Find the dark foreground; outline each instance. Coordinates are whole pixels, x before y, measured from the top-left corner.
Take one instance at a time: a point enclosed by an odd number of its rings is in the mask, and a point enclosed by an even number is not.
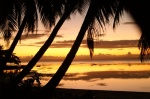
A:
[[[114,91],[98,90],[90,90],[74,89],[68,89],[60,88],[56,88],[55,93],[55,94],[54,98],[51,99],[150,99],[150,92],[134,92],[118,91]],[[15,97],[16,98],[12,98],[12,95],[14,95],[13,91],[11,94],[3,95],[3,97],[0,91],[0,99],[2,98],[3,99],[25,99],[22,97],[31,96],[29,95],[37,92],[43,87],[34,87],[30,88],[32,87],[26,89],[24,86],[24,88],[22,87],[21,89],[21,87],[17,90],[20,90],[18,94],[18,91]],[[50,99],[52,98],[48,98],[46,99]]]
[[[150,99],[150,93],[148,92],[134,92],[118,91],[112,91],[96,90],[89,90],[73,89],[65,89],[57,88],[56,91],[56,96],[57,98],[55,99]]]

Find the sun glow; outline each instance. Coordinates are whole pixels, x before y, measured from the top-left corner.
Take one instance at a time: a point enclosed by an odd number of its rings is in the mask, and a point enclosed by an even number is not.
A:
[[[72,17],[72,19],[71,20],[67,20],[60,29],[58,33],[59,37],[58,35],[51,46],[50,46],[44,54],[44,55],[49,56],[66,56],[69,52],[71,47],[74,42],[82,24],[84,17],[79,15],[75,16],[77,17]],[[100,37],[100,40],[106,41],[120,40],[132,40],[139,39],[140,37],[140,32],[137,27],[136,24],[126,24],[133,21],[126,13],[123,19],[122,17],[121,23],[115,30],[115,32],[111,26],[108,26],[106,35],[102,37]],[[42,34],[46,32],[44,31],[39,31],[42,33],[36,33],[40,35],[38,35],[34,37],[32,36],[31,35],[24,39],[22,39],[20,44],[18,43],[14,51],[15,54],[19,56],[28,56],[32,55],[34,56],[39,50],[48,38],[50,34]],[[140,50],[136,47],[132,48],[128,48],[128,45],[127,48],[120,47],[120,48],[98,48],[94,48],[94,54],[96,55],[101,53],[102,54],[120,55],[124,55],[128,53],[129,52],[132,54],[139,54],[140,52]],[[83,47],[81,46],[77,52],[76,56],[77,55],[89,55],[89,50],[87,47]],[[56,45],[52,47],[53,44],[57,44]],[[42,27],[42,29],[39,30],[44,30]],[[56,42],[60,42],[61,43],[56,43]],[[41,28],[41,26],[39,27]],[[72,25],[73,24],[75,25]],[[2,39],[1,40],[2,42]]]
[[[141,51],[137,48],[110,48],[112,49],[108,48],[110,49],[98,48],[94,48],[94,55],[100,54],[104,54],[117,55],[124,55],[128,54],[129,51],[132,54],[139,54],[140,52]],[[39,51],[40,47],[36,47],[24,46],[17,46],[14,52],[15,53],[17,54],[15,55],[24,56],[28,56],[33,55],[33,56]],[[44,55],[49,56],[63,56],[63,57],[67,55],[69,53],[70,49],[71,48],[51,48],[47,49],[45,53],[44,54]],[[90,53],[88,48],[84,48],[80,47],[76,55],[91,55],[88,53]]]

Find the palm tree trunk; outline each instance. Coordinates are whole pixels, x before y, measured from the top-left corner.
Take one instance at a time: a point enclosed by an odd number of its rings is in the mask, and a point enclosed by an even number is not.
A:
[[[69,9],[69,10],[65,12],[58,22],[54,29],[53,30],[51,34],[47,40],[44,44],[36,54],[30,61],[22,71],[14,78],[9,82],[8,81],[7,85],[2,88],[1,89],[3,93],[2,95],[6,96],[4,97],[6,98],[7,96],[5,94],[11,93],[13,98],[16,98],[18,93],[16,89],[16,88],[21,80],[27,75],[34,66],[39,60],[42,56],[44,53],[48,48],[49,47],[56,36],[57,33],[62,25],[71,13],[71,9]]]
[[[92,18],[90,17],[92,16],[90,16],[93,10],[92,11],[92,7],[91,4],[89,8],[86,16],[83,23],[78,35],[70,51],[65,59],[62,64],[52,78],[43,88],[38,95],[34,95],[33,97],[30,97],[30,99],[34,97],[34,98],[41,97],[44,99],[48,98],[46,97],[51,97],[51,99],[54,93],[54,91],[57,86],[65,74],[73,60],[78,50],[83,39],[87,29],[90,23]]]
[[[10,58],[19,40],[20,39],[24,29],[24,28],[26,24],[27,16],[27,14],[24,18],[22,23],[17,34],[12,43],[6,55],[6,58]]]
[[[18,33],[17,33],[15,38],[11,45],[11,46],[6,54],[4,61],[4,62],[1,69],[0,68],[0,73],[4,74],[3,73],[3,71],[6,66],[6,64],[8,60],[11,56],[15,48],[15,47],[17,44],[23,32],[24,28],[26,24],[26,21],[27,17],[25,16],[21,25],[19,29]],[[15,93],[17,92],[13,90],[13,86],[11,89],[9,85],[7,86],[8,85],[5,86],[1,86],[4,88],[1,88],[0,93],[1,91],[1,98],[4,99],[2,97],[5,97],[6,99],[11,96],[8,96],[11,95],[12,95],[13,98],[14,93]],[[9,95],[5,95],[5,94],[9,93],[10,93]]]
[[[10,58],[19,40],[23,32],[24,28],[26,24],[26,22],[27,16],[25,16],[21,25],[18,32],[15,37],[10,47],[7,52],[3,62],[3,64],[4,65],[0,66],[1,67],[0,70],[0,74],[4,72],[3,71],[6,66],[6,64]]]
[[[62,25],[71,13],[72,10],[70,9],[67,11],[66,11],[58,22],[54,29],[53,30],[51,34],[45,43],[36,54],[30,61],[22,71],[9,83],[11,87],[12,86],[17,86],[20,81],[26,76],[35,65],[39,60],[51,44],[56,36],[57,33]]]

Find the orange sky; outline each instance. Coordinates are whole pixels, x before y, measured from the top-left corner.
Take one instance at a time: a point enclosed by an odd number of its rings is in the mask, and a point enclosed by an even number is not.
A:
[[[137,27],[136,24],[129,23],[134,21],[126,14],[125,13],[121,20],[119,25],[114,32],[111,25],[109,25],[106,27],[105,36],[101,37],[99,42],[102,41],[111,41],[114,45],[110,47],[108,42],[106,42],[104,43],[108,46],[100,46],[95,48],[95,51],[94,49],[95,54],[101,53],[106,54],[113,54],[117,55],[126,54],[129,52],[130,52],[134,54],[139,54],[139,50],[138,47],[135,47],[137,44],[132,46],[132,40],[138,40],[140,37],[140,32]],[[45,55],[62,56],[66,56],[70,49],[70,48],[76,37],[82,24],[84,17],[84,15],[78,15],[77,13],[76,17],[74,14],[71,19],[66,21],[63,25],[59,31],[57,36],[52,45],[46,52]],[[38,34],[32,35],[27,36],[29,37],[22,36],[22,39],[20,44],[19,42],[17,46],[15,49],[14,53],[19,56],[23,56],[34,55],[44,43],[48,37],[50,33],[45,30],[41,24],[39,26],[39,30],[41,30],[43,31],[39,31]],[[81,46],[77,54],[78,55],[89,55],[89,51],[87,47],[85,41]],[[130,40],[127,45],[124,43],[121,42],[125,42],[123,41],[118,41],[119,40]],[[128,46],[130,42],[131,42],[131,46],[130,47]],[[112,41],[117,41],[121,43],[118,43]],[[3,42],[3,41],[1,38],[1,42]],[[102,45],[103,45],[103,43],[99,43]],[[97,44],[98,46],[98,43],[96,43]]]

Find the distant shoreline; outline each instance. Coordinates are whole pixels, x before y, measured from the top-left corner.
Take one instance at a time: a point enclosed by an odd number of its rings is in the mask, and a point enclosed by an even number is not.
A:
[[[84,62],[92,62],[90,63],[94,65],[98,63],[99,63],[103,65],[112,64],[142,64],[140,63],[145,64],[150,64],[150,63],[149,59],[147,62],[147,60],[142,62],[139,60],[76,60],[72,61],[72,63],[77,62],[81,63],[79,62],[83,63]],[[49,62],[63,62],[63,60],[41,60],[36,63]],[[21,61],[21,63],[27,63],[30,61]]]
[[[98,54],[100,55],[94,55],[92,59],[91,60],[90,55],[83,55],[75,56],[74,61],[91,61],[93,60],[100,61],[98,60],[102,61],[100,60],[106,61],[104,60],[108,61],[106,60],[111,60],[126,61],[130,61],[131,60],[136,61],[140,61],[140,56],[136,54],[130,55],[113,55],[105,54],[107,55],[103,54]],[[59,56],[44,56],[38,61],[62,61],[66,58],[65,57]],[[27,62],[31,60],[33,56],[20,56],[21,61],[23,62]]]

